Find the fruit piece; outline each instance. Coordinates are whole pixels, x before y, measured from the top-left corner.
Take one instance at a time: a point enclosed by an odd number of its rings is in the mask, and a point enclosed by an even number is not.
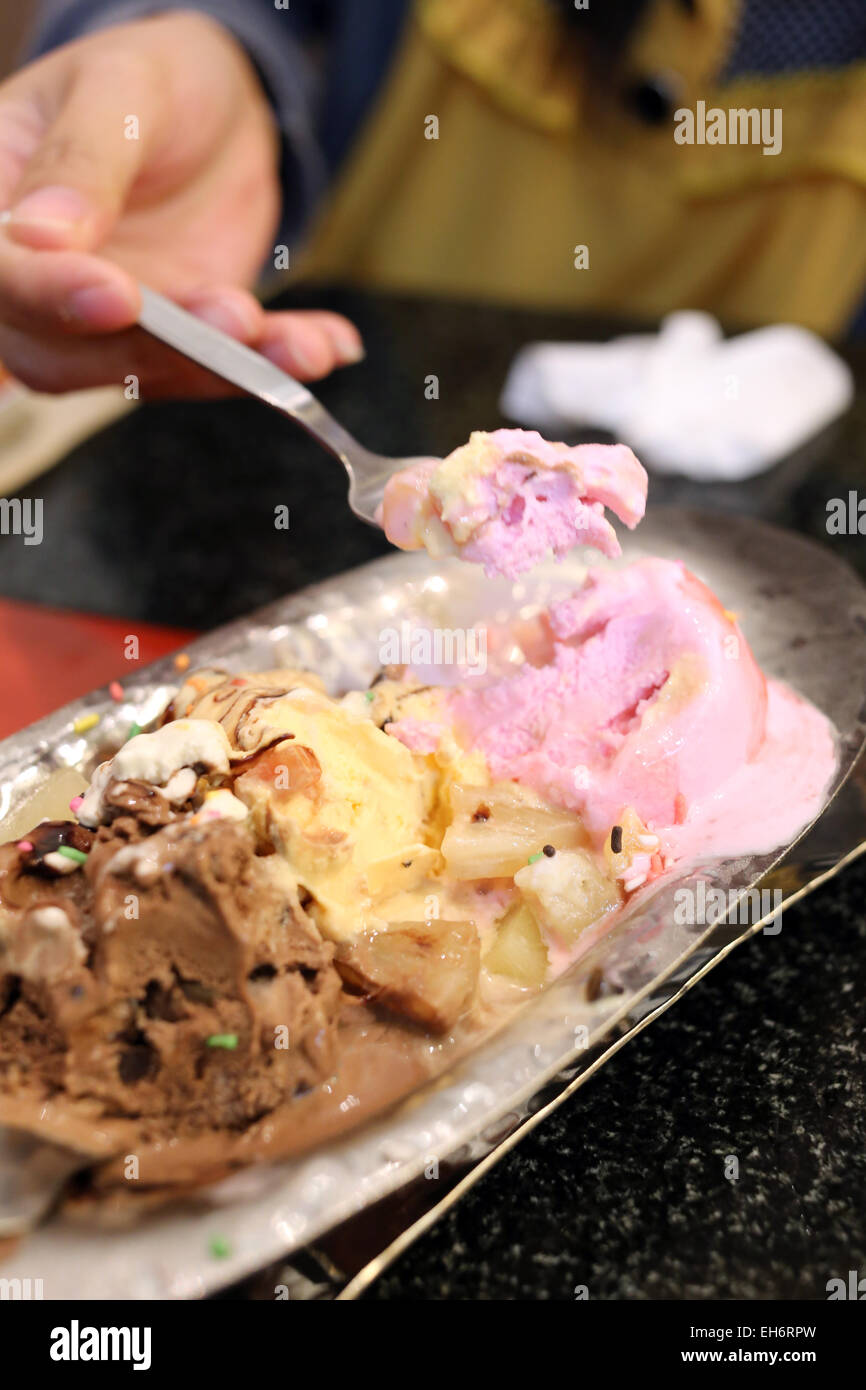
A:
[[[318,758],[311,748],[289,741],[283,741],[256,757],[245,777],[254,778],[266,784],[276,800],[288,800],[303,791],[309,795],[321,780],[322,770]]]
[[[424,922],[393,922],[382,930],[368,932],[338,947],[335,962],[345,982],[360,990],[373,1001],[409,1018],[435,1032],[447,1032],[467,1009],[475,993],[480,967],[480,943],[475,925],[467,922],[428,920]]]
[[[453,819],[442,841],[447,875],[458,880],[510,877],[527,864],[530,855],[541,852],[546,843],[559,850],[583,845],[586,839],[582,823],[574,813],[556,808],[533,794],[510,784],[477,788],[453,786],[451,796]]]
[[[515,876],[515,885],[541,927],[554,933],[565,941],[573,943],[584,929],[621,904],[618,886],[601,871],[589,853],[581,849],[559,850],[553,858],[545,856],[520,870]]]
[[[649,831],[632,807],[628,807],[623,810],[617,826],[613,826],[605,842],[604,854],[607,870],[611,877],[620,880],[629,892],[643,884],[651,873],[651,862],[660,845],[658,836]]]
[[[548,955],[539,927],[526,904],[517,904],[509,910],[498,926],[495,940],[484,958],[484,966],[494,973],[508,976],[525,988],[537,988],[544,984],[547,975]]]

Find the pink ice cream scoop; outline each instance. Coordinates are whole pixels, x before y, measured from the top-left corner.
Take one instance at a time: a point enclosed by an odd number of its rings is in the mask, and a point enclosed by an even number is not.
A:
[[[644,516],[648,477],[632,451],[623,445],[584,444],[572,447],[545,441],[538,432],[502,428],[492,433],[474,432],[469,441],[442,460],[433,460],[393,475],[386,484],[380,518],[389,541],[403,549],[427,548],[431,554],[459,553],[462,558],[483,565],[487,573],[513,577],[533,567],[551,552],[558,557],[576,545],[587,545],[612,558],[621,552],[615,533],[604,513],[607,507],[630,529]]]
[[[517,779],[555,802],[580,813],[591,833],[603,837],[628,805],[655,831],[684,822],[692,804],[713,796],[737,768],[755,758],[765,738],[768,696],[766,681],[736,623],[707,588],[679,562],[648,558],[618,571],[592,571],[577,595],[552,607],[546,617],[551,639],[551,658],[541,666],[525,665],[517,673],[477,690],[465,687],[450,697],[450,707],[460,739],[484,753],[494,779]]]

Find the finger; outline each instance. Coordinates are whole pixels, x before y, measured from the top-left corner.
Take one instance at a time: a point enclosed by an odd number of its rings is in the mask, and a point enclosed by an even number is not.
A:
[[[242,394],[223,380],[202,369],[139,329],[135,328],[93,339],[49,338],[0,327],[0,357],[14,377],[33,390],[48,393],[59,393],[104,386],[123,388],[131,400],[167,399],[171,398],[200,399]]]
[[[105,239],[126,202],[150,150],[161,137],[166,103],[156,62],[122,48],[110,47],[82,54],[71,70],[60,106],[25,168],[14,192],[6,231],[14,241],[38,249],[93,249]]]
[[[37,335],[29,331],[0,327],[0,356],[14,376],[34,390],[51,393],[110,385],[135,389],[134,399],[197,398],[243,395],[241,391],[177,353],[142,330],[133,328],[96,337],[71,337],[63,333]],[[233,335],[261,350],[255,311],[267,323],[267,318],[256,301],[241,291],[223,291],[206,305],[189,304],[190,309],[209,319],[222,317],[221,328],[232,326]],[[304,380],[313,379],[303,366],[294,363],[293,374]],[[327,364],[315,376],[331,369]]]
[[[357,362],[365,355],[360,336],[352,324],[341,316],[323,311],[278,311],[266,313],[266,327],[256,348],[288,374],[307,380],[320,378],[339,366]]]
[[[259,302],[252,293],[240,288],[231,286],[202,287],[179,296],[178,301],[193,314],[215,327],[246,344],[255,345],[261,337],[266,325],[266,316]]]
[[[135,323],[140,309],[140,296],[135,282],[127,272],[110,262],[76,252],[37,252],[15,245],[0,230],[0,319],[11,327],[36,334],[40,332],[79,334],[112,332]]]
[[[34,253],[15,248],[4,250],[0,236],[0,317],[7,323],[0,340],[0,354],[11,371],[33,389],[52,392],[125,382],[127,375],[134,375],[143,395],[180,397],[236,394],[234,388],[177,354],[143,331],[131,328],[137,315],[136,286],[113,264],[73,253]],[[267,355],[302,381],[315,379],[364,352],[356,329],[340,316],[316,310],[266,314],[254,296],[233,286],[200,287],[176,297],[192,312]],[[102,312],[99,322],[90,312],[96,307]],[[11,281],[16,293],[13,301],[7,286]],[[9,256],[18,269],[10,275]]]
[[[133,324],[140,308],[140,296],[134,278],[112,262],[72,252],[34,252],[14,245],[0,237],[0,317],[12,326],[31,331],[110,332]],[[178,291],[168,294],[194,313],[245,343],[255,343],[265,329],[266,317],[257,299],[250,292],[235,286],[216,285]]]
[[[342,315],[328,311],[311,311],[311,316],[330,339],[338,360],[338,365],[350,365],[363,360],[366,354],[361,336],[356,326]]]

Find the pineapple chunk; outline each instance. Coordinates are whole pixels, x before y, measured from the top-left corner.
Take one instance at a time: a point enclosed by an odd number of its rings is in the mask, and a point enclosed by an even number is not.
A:
[[[539,988],[546,980],[548,965],[548,953],[538,926],[528,907],[524,904],[517,904],[508,911],[498,926],[495,940],[483,959],[483,965],[493,973],[509,976],[524,988]]]
[[[627,888],[639,886],[649,875],[652,856],[658,851],[660,842],[658,836],[649,831],[632,807],[626,807],[619,818],[619,850],[615,853],[612,847],[613,828],[605,843],[604,856],[609,876],[622,881]]]
[[[513,879],[524,900],[541,926],[567,942],[574,942],[583,930],[620,905],[620,894],[617,885],[601,871],[589,853],[580,849],[560,850],[551,858],[543,857],[521,869]]]
[[[533,794],[509,784],[484,788],[452,787],[451,799],[453,819],[443,839],[442,848],[448,876],[458,880],[510,877],[526,864],[529,857],[548,843],[558,850],[586,844],[583,824],[575,814],[555,807]]]

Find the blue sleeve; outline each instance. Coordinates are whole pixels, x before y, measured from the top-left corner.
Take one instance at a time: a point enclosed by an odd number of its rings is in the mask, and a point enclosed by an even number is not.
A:
[[[318,110],[322,100],[320,72],[308,42],[315,37],[316,15],[324,8],[314,0],[291,0],[290,9],[277,8],[274,0],[185,0],[174,7],[155,0],[43,0],[37,7],[37,19],[29,56],[34,57],[90,32],[176,9],[201,11],[224,25],[242,44],[256,67],[273,108],[282,136],[283,222],[279,236],[288,241],[302,229],[328,182],[329,170],[318,132]]]

